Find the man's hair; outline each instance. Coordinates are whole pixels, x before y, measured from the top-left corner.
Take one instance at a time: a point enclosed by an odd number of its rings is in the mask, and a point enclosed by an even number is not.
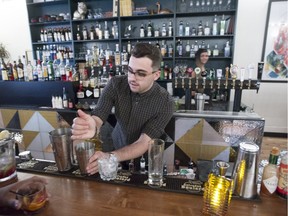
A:
[[[136,58],[139,58],[146,57],[152,60],[152,66],[153,70],[157,70],[161,67],[160,66],[162,60],[162,56],[160,50],[154,45],[147,43],[137,43],[133,49],[131,55]]]

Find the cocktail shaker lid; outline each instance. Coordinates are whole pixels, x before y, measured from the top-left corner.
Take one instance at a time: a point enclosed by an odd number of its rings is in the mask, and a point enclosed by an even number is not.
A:
[[[240,148],[240,150],[248,152],[255,153],[259,151],[259,146],[252,142],[243,142],[239,144]]]

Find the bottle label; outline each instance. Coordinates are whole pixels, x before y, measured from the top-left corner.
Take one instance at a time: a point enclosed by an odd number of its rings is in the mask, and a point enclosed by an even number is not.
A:
[[[272,194],[276,191],[278,180],[279,179],[275,176],[268,178],[264,180],[263,179],[263,183],[268,191]]]
[[[280,165],[280,169],[279,180],[277,188],[277,192],[283,195],[287,195],[288,193],[287,189],[288,185],[288,164],[285,164],[281,163]]]

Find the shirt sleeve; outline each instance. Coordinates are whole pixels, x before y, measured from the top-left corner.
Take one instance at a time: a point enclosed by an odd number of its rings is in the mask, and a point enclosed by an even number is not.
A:
[[[115,103],[116,91],[113,77],[107,84],[104,88],[98,101],[96,106],[94,110],[91,111],[91,115],[94,115],[98,117],[104,122],[106,121],[108,117],[111,112],[112,108],[113,107]]]
[[[142,133],[144,133],[148,135],[151,139],[155,138],[159,138],[162,137],[165,133],[165,128],[169,122],[173,115],[175,108],[174,102],[172,97],[169,97],[169,99],[166,103],[165,105],[161,106],[161,112],[157,112],[154,116],[154,117],[149,120],[145,125],[142,131]]]

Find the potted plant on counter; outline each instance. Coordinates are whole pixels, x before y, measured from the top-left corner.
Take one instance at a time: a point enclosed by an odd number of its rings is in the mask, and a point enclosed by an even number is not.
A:
[[[3,43],[0,43],[0,59],[5,67],[6,65],[6,64],[4,60],[7,59],[9,59],[10,55],[10,54]]]

